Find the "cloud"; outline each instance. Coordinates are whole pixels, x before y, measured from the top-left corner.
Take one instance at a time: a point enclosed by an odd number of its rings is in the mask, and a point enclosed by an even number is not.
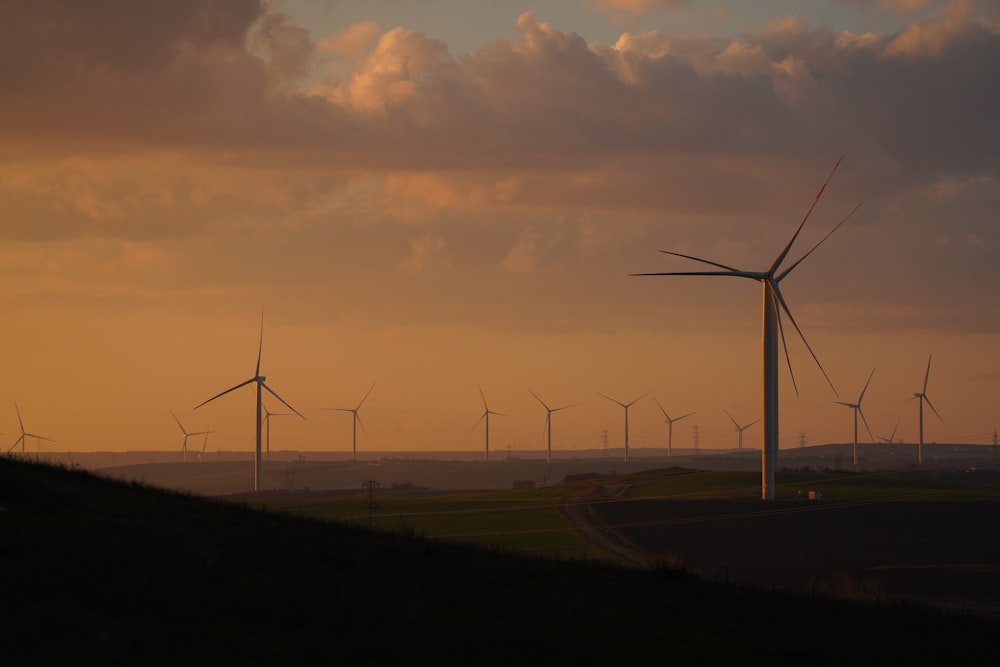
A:
[[[593,4],[596,9],[603,11],[623,11],[638,15],[644,15],[660,9],[672,9],[691,6],[693,0],[593,0]]]

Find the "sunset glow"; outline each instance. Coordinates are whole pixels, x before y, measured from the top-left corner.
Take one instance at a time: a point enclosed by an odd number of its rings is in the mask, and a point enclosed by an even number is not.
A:
[[[673,450],[690,449],[696,425],[702,449],[737,448],[735,428],[761,418],[760,287],[747,281],[629,275],[706,268],[658,251],[671,250],[754,271],[769,264],[793,232],[835,161],[845,158],[788,257],[794,263],[860,202],[860,210],[781,284],[791,310],[837,389],[836,395],[786,323],[797,398],[782,360],[781,448],[853,441],[853,415],[834,401],[855,401],[874,367],[863,410],[875,436],[917,442],[917,401],[929,355],[934,355],[927,393],[944,421],[925,415],[926,442],[989,444],[999,423],[1000,359],[1000,8],[988,0],[814,0],[802,3],[641,0],[404,3],[228,0],[153,2],[44,0],[0,5],[0,304],[5,314],[0,419],[5,451],[25,430],[57,441],[25,440],[26,452],[177,450],[184,438],[170,411],[193,433],[211,429],[208,451],[253,451],[255,390],[249,386],[194,410],[195,405],[254,375],[263,313],[262,376],[305,420],[284,417],[271,424],[272,450],[352,452],[352,409],[375,383],[359,414],[357,452],[444,450],[480,453],[484,446],[480,385],[492,411],[490,442],[494,451],[545,458],[545,407],[576,405],[552,417],[552,451],[623,447],[622,409],[599,394],[637,403],[629,409],[631,456],[666,446],[667,425],[656,400],[672,415],[695,414],[674,425]],[[760,448],[759,425],[742,432],[743,448]]]

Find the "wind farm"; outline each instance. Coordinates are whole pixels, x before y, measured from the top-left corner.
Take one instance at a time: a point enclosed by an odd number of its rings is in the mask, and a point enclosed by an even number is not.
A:
[[[982,529],[1000,518],[1000,262],[1000,134],[1000,12],[991,0],[804,0],[800,3],[639,0],[444,3],[269,1],[84,3],[52,0],[1,4],[0,202],[3,380],[0,421],[0,519],[5,525],[6,660],[12,664],[66,664],[90,654],[135,664],[498,663],[642,664],[667,657],[680,664],[971,664],[988,654],[1000,611],[999,538]]]

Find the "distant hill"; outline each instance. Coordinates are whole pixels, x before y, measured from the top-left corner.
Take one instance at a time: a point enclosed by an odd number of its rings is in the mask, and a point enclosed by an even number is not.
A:
[[[81,470],[3,458],[0,462],[0,596],[4,664],[23,666],[79,663],[146,665],[300,665],[356,662],[387,664],[408,661],[430,664],[647,663],[723,665],[954,664],[992,654],[997,623],[901,606],[867,606],[705,582],[679,571],[638,572],[606,565],[537,559],[248,509],[240,505],[106,479]]]

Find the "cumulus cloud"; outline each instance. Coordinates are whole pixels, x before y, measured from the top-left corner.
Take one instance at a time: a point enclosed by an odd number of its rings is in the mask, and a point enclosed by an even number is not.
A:
[[[647,14],[654,11],[662,9],[672,9],[680,7],[686,7],[692,5],[692,0],[593,0],[593,4],[596,9],[603,11],[613,10],[614,11],[625,11],[633,14],[640,15]]]

